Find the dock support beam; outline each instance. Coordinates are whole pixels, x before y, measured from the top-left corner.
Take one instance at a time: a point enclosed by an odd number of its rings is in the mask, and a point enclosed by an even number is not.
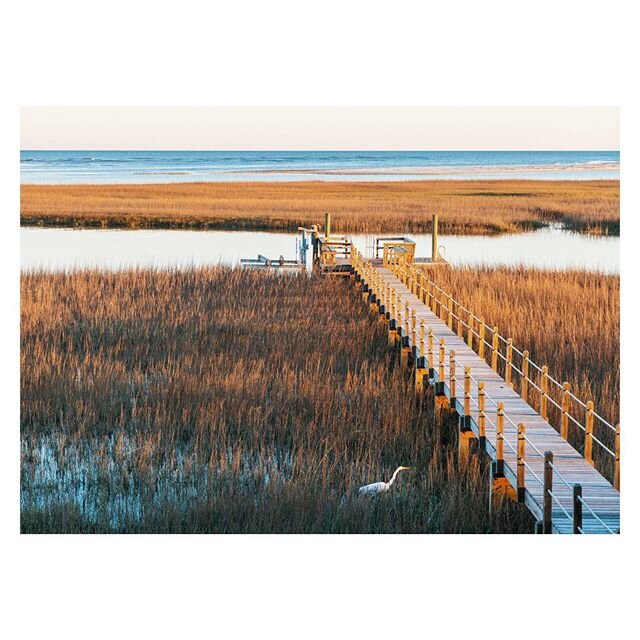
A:
[[[415,390],[416,394],[421,395],[423,394],[425,387],[425,377],[428,381],[428,371],[425,367],[417,366],[415,370]],[[423,360],[422,358],[419,360]]]
[[[507,497],[513,501],[517,501],[517,493],[508,480],[504,475],[504,403],[499,401],[497,410],[496,441],[496,458],[491,465],[491,479],[489,505],[489,510],[491,514],[495,508],[497,500]]]
[[[471,428],[471,414],[470,416],[471,397],[470,393],[471,389],[471,367],[465,367],[464,374],[464,390],[463,413],[459,418],[458,458],[459,462],[468,457],[472,446],[474,449],[478,442],[477,438]]]
[[[542,533],[547,534],[552,534],[552,505],[553,475],[553,451],[544,451],[544,457],[543,480],[543,510]]]
[[[434,214],[432,217],[432,261],[434,262],[438,260],[438,215]]]
[[[451,408],[448,399],[445,395],[439,395],[436,387],[436,393],[434,393],[434,412],[436,421],[440,423],[445,419],[445,417],[451,413]]]
[[[470,451],[474,450],[477,440],[473,431],[469,429],[464,429],[461,416],[458,444],[458,461],[461,462],[469,457]]]
[[[398,337],[398,333],[396,327],[396,322],[393,318],[389,320],[388,344],[389,347],[394,347],[397,341]]]
[[[408,345],[408,337],[404,336],[401,339],[401,364],[404,368],[409,366],[409,357],[412,349]]]

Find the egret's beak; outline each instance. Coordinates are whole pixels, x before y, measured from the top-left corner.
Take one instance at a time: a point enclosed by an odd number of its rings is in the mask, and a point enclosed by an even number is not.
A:
[[[409,470],[412,468],[403,466],[399,468],[402,470]]]

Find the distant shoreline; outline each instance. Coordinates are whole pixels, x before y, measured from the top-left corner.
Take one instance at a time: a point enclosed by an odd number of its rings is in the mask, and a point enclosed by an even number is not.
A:
[[[191,229],[295,232],[300,225],[321,224],[326,211],[332,211],[334,232],[347,229],[354,233],[414,232],[427,234],[431,229],[431,214],[440,214],[440,232],[450,234],[491,234],[531,230],[552,223],[559,223],[572,230],[590,234],[619,235],[619,180],[507,180],[423,180],[388,182],[362,181],[232,182],[171,183],[167,184],[21,185],[20,224],[24,226],[131,229]]]
[[[600,171],[605,172],[619,172],[620,166],[618,162],[596,162],[561,164],[519,165],[488,165],[466,166],[415,166],[371,168],[332,169],[316,168],[294,169],[229,170],[228,173],[274,174],[279,175],[297,174],[360,176],[374,175],[379,176],[449,176],[495,174],[503,174],[508,175],[526,173],[549,173],[586,172]]]

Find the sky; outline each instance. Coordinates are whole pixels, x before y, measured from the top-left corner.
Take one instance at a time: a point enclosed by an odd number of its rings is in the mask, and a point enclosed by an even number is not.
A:
[[[619,150],[619,111],[617,107],[22,107],[21,112],[21,149],[97,149],[268,150],[607,150]]]

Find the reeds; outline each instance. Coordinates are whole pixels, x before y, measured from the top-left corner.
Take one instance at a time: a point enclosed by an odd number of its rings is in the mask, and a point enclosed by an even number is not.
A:
[[[28,273],[22,275],[21,340],[22,532],[519,532],[533,529],[527,510],[507,502],[490,516],[487,511],[488,472],[485,459],[475,456],[461,465],[455,459],[455,425],[435,422],[431,402],[414,396],[413,384],[386,345],[386,336],[350,283],[323,278],[215,268],[179,271]],[[619,277],[593,273],[531,270],[522,268],[452,268],[437,271],[437,283],[502,332],[557,377],[571,382],[582,399],[593,399],[600,414],[614,422],[619,418]],[[355,498],[355,489],[362,484],[387,478],[400,463],[413,468],[389,494],[368,501]]]
[[[534,229],[549,223],[560,223],[573,230],[597,234],[619,234],[619,181],[552,181],[522,180],[476,181],[346,182],[276,182],[119,185],[21,185],[21,224],[86,227],[141,228],[181,228],[296,231],[298,227],[322,222],[325,211],[331,211],[334,231],[346,233],[431,232],[431,214],[440,214],[440,231],[447,234],[494,233]]]
[[[487,509],[488,474],[485,460],[475,457],[460,466],[455,460],[455,426],[434,423],[431,403],[414,397],[413,384],[386,346],[386,336],[349,283],[300,275],[284,276],[222,268],[178,271],[27,273],[21,276],[21,528],[23,532],[476,532],[532,531],[530,516],[520,505],[506,503],[490,516]],[[389,494],[368,501],[355,498],[355,489],[362,484],[387,478],[399,463],[413,468]]]

